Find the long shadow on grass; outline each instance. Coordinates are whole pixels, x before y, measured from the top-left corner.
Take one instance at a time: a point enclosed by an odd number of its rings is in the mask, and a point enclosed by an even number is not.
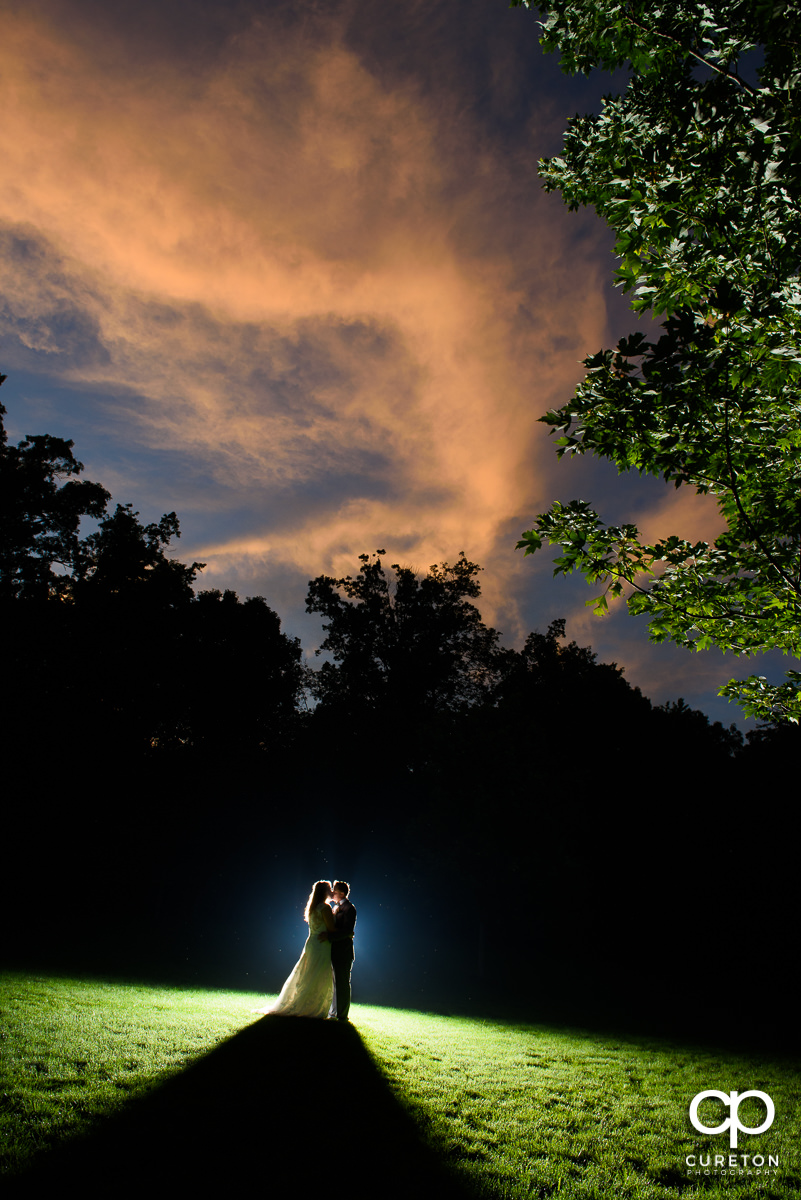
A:
[[[472,1195],[421,1141],[410,1118],[394,1098],[354,1027],[302,1018],[266,1017],[238,1034],[95,1131],[51,1152],[15,1180],[17,1191],[24,1194],[70,1183],[119,1195],[146,1194],[148,1190],[174,1187],[200,1195],[242,1184],[262,1190],[291,1187],[299,1197],[342,1192],[352,1198],[407,1197],[424,1182],[437,1195],[457,1198]]]

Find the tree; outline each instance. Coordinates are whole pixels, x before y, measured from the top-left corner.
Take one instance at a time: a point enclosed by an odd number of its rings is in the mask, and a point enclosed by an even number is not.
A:
[[[49,599],[72,600],[108,601],[114,595],[127,604],[174,605],[192,599],[195,577],[204,564],[194,562],[191,567],[167,557],[165,550],[173,537],[181,537],[176,513],[165,514],[159,522],[143,526],[130,505],[118,505],[113,515],[105,515],[111,494],[97,482],[71,480],[85,469],[73,454],[74,441],[44,435],[28,436],[16,446],[9,446],[2,418],[7,410],[0,404],[0,598],[45,601]],[[85,516],[96,519],[99,525],[95,531],[81,538],[80,523]]]
[[[195,577],[205,564],[195,562],[190,566],[167,557],[165,550],[173,537],[180,537],[179,521],[175,512],[163,515],[158,523],[142,525],[131,505],[117,505],[114,513],[101,521],[97,531],[87,536],[80,545],[74,589],[75,596],[87,603],[113,604],[162,610],[181,606],[192,599]]]
[[[242,602],[234,591],[201,590],[181,616],[173,676],[174,703],[155,736],[159,745],[187,744],[230,754],[272,750],[288,740],[298,724],[298,703],[305,680],[300,641],[281,632],[281,620],[261,596],[249,597]]]
[[[614,663],[599,663],[592,648],[565,641],[565,620],[552,620],[546,633],[530,632],[521,651],[502,650],[498,681],[487,704],[470,712],[463,736],[471,748],[468,771],[480,795],[487,795],[491,779],[502,780],[505,799],[520,796],[530,803],[533,786],[548,796],[548,806],[564,791],[564,773],[568,766],[574,800],[580,793],[589,810],[597,809],[598,792],[620,783],[616,772],[624,766],[634,780],[652,777],[654,764],[670,756],[698,779],[706,768],[717,772],[741,749],[744,740],[734,724],[727,730],[718,721],[711,725],[705,713],[690,708],[681,700],[656,707],[624,678],[624,671]],[[600,822],[615,825],[614,813],[601,805]],[[531,752],[540,749],[535,783],[531,776]],[[480,779],[483,746],[485,778]],[[652,795],[658,784],[652,779],[649,786]],[[556,754],[548,754],[547,747],[558,747]]]
[[[393,564],[394,582],[387,579],[378,549],[375,556],[359,555],[361,566],[356,576],[338,579],[322,576],[310,581],[306,608],[324,616],[325,638],[317,653],[328,651],[333,658],[317,672],[313,688],[322,710],[334,710],[349,717],[379,714],[416,722],[431,715],[459,712],[485,697],[496,677],[498,633],[484,625],[476,607],[469,602],[481,593],[476,576],[481,568],[460,555],[455,565],[433,565],[421,580],[411,568]]]
[[[78,475],[85,469],[72,453],[73,442],[47,435],[28,436],[16,446],[9,446],[2,418],[7,410],[0,404],[0,599],[44,599],[50,596],[63,596],[69,589],[73,573],[79,569],[82,553],[80,522],[84,516],[98,518],[103,516],[110,495],[100,484],[67,478]],[[0,375],[0,385],[7,377]]]
[[[4,665],[4,727],[19,756],[22,746],[39,762],[45,753],[62,762],[79,750],[92,762],[147,755],[154,750],[191,747],[221,753],[272,750],[287,742],[297,723],[297,703],[305,681],[300,643],[280,632],[280,620],[260,596],[241,602],[233,591],[193,593],[201,563],[185,564],[167,554],[173,538],[181,535],[175,512],[145,526],[129,503],[106,514],[110,494],[98,484],[69,479],[84,469],[71,452],[74,443],[42,434],[10,448],[0,420],[0,603],[7,643]],[[96,519],[95,530],[81,537],[80,522],[85,515]]]
[[[589,582],[607,585],[593,603],[603,613],[609,597],[627,593],[629,611],[648,615],[651,641],[671,640],[694,651],[714,646],[746,656],[773,648],[801,656],[801,284],[799,280],[801,149],[801,16],[796,6],[772,0],[718,0],[712,8],[696,0],[556,0],[543,5],[543,47],[560,51],[566,72],[628,66],[632,73],[625,95],[605,99],[601,113],[571,120],[561,156],[540,163],[546,190],[559,189],[571,210],[591,203],[616,233],[617,284],[634,291],[633,310],[665,316],[658,339],[637,333],[585,360],[587,374],[570,403],[541,417],[556,433],[558,455],[593,453],[616,463],[620,471],[636,470],[715,496],[726,529],[711,545],[672,535],[649,545],[633,524],[606,526],[587,501],[555,502],[517,544],[532,554],[546,542],[561,547],[554,574],[580,570]],[[797,722],[801,712],[801,672],[787,671],[787,683],[771,687],[761,675],[723,685],[719,693],[738,700],[746,714]],[[756,84],[749,82],[742,56],[759,49],[764,56]]]

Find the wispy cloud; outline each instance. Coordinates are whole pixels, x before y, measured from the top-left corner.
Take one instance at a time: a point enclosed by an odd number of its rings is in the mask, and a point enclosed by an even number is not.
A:
[[[520,77],[503,68],[510,44],[495,26],[509,16],[504,6],[479,30],[479,8],[471,5],[454,49],[442,6],[408,4],[379,37],[375,5],[361,28],[356,5],[236,5],[214,48],[196,31],[188,50],[165,32],[151,54],[120,8],[119,20],[55,0],[7,12],[0,50],[0,142],[5,180],[0,199],[4,370],[23,369],[105,395],[117,429],[139,452],[190,460],[207,498],[192,490],[188,553],[208,562],[208,584],[353,569],[356,554],[379,546],[421,567],[464,551],[486,566],[486,613],[516,635],[525,631],[523,579],[538,579],[511,549],[531,515],[568,490],[538,416],[572,392],[582,356],[607,340],[605,241],[588,213],[567,219],[558,200],[540,192],[535,159],[566,115],[543,91],[538,117],[509,127],[520,100]],[[709,516],[682,497],[669,515],[660,492],[647,519],[688,517],[701,530]],[[475,79],[461,77],[487,27],[493,31]]]

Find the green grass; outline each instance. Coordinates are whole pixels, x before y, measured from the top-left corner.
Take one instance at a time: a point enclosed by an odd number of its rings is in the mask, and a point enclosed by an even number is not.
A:
[[[143,1095],[199,1058],[254,1019],[248,1011],[264,1000],[241,993],[185,990],[5,974],[0,976],[0,1172],[15,1171],[35,1154],[91,1127],[120,1109],[135,1095]]]
[[[228,1153],[241,1163],[244,1143],[256,1146],[264,1131],[263,1112],[283,1106],[284,1125],[273,1139],[272,1158],[295,1151],[289,1132],[297,1125],[302,1140],[325,1119],[321,1098],[341,1083],[355,1127],[347,1137],[362,1156],[371,1147],[379,1164],[395,1155],[411,1179],[428,1170],[425,1158],[415,1159],[412,1141],[422,1139],[453,1172],[452,1185],[490,1197],[552,1196],[609,1200],[703,1196],[739,1198],[801,1196],[795,1141],[801,1115],[801,1077],[794,1066],[764,1059],[529,1025],[461,1019],[358,1005],[351,1011],[356,1032],[319,1022],[260,1021],[249,1011],[264,999],[251,994],[171,989],[16,975],[0,976],[0,1169],[10,1176],[48,1159],[43,1153],[84,1132],[96,1139],[125,1112],[146,1112],[162,1096],[156,1123],[189,1112],[181,1129],[198,1130],[198,1153],[216,1136],[221,1178]],[[729,1154],[728,1138],[700,1136],[689,1124],[688,1104],[697,1091],[765,1090],[776,1104],[776,1122],[763,1136],[741,1136],[738,1153],[779,1155],[778,1175],[687,1176],[685,1155]],[[763,1109],[749,1100],[740,1109],[744,1123],[759,1124]],[[710,1124],[721,1120],[719,1107],[702,1110]],[[139,1131],[134,1142],[138,1147],[155,1145]],[[238,1138],[236,1154],[226,1147]],[[212,1114],[209,1096],[219,1099]]]
[[[796,1145],[801,1111],[801,1076],[796,1068],[759,1058],[725,1055],[639,1039],[631,1041],[542,1027],[429,1016],[410,1012],[364,1008],[358,1018],[360,1034],[397,1091],[438,1149],[459,1161],[463,1170],[494,1197],[558,1196],[563,1197],[680,1197],[700,1189],[708,1197],[785,1197],[801,1194]],[[741,1137],[738,1152],[779,1154],[780,1170],[778,1176],[688,1177],[685,1155],[729,1154],[728,1137],[703,1137],[689,1124],[688,1107],[693,1096],[712,1087],[723,1091],[761,1089],[773,1098],[777,1115],[773,1126],[761,1136]],[[740,1108],[742,1122],[757,1127],[765,1113],[758,1101],[747,1100]],[[701,1109],[705,1122],[716,1126],[723,1118],[718,1108]]]

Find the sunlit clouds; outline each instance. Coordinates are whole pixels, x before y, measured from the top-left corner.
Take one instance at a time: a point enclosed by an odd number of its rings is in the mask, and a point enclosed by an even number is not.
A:
[[[551,572],[533,571],[512,548],[535,512],[572,493],[538,417],[573,391],[583,356],[608,342],[609,242],[590,214],[571,215],[536,182],[536,156],[549,150],[575,105],[561,105],[541,83],[542,104],[503,136],[472,93],[469,63],[484,20],[497,41],[486,51],[486,111],[534,87],[515,44],[527,15],[498,6],[460,28],[464,46],[444,50],[449,33],[438,7],[428,29],[422,7],[410,3],[404,46],[355,34],[357,5],[301,6],[291,19],[283,5],[245,4],[217,40],[171,56],[155,22],[151,55],[110,17],[96,31],[87,8],[45,3],[7,10],[0,42],[2,323],[2,370],[41,381],[28,391],[34,413],[51,383],[74,394],[101,395],[86,436],[102,438],[107,425],[133,456],[124,464],[86,446],[62,399],[59,419],[94,475],[138,507],[177,508],[185,532],[178,553],[207,562],[204,584],[261,592],[286,617],[287,580],[355,569],[357,554],[386,545],[389,556],[421,567],[465,553],[484,565],[485,616],[519,639]],[[710,519],[710,505],[691,505],[655,535],[684,531],[678,518],[691,515],[694,538]],[[645,520],[675,501],[659,491]],[[466,55],[462,73],[453,66],[456,52]],[[381,5],[365,4],[374,25]],[[389,68],[403,50],[405,70]]]

